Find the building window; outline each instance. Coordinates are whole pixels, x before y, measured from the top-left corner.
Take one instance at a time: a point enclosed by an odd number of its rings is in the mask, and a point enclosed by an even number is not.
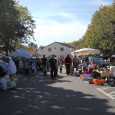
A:
[[[48,48],[48,51],[51,52],[53,50],[50,48]]]
[[[61,46],[60,51],[64,51],[64,48],[62,47]]]
[[[53,48],[56,50],[56,47]]]

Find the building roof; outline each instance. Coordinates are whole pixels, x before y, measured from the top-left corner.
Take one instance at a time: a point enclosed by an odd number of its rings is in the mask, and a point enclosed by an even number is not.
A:
[[[70,48],[74,48],[75,49],[74,47],[68,44],[59,42],[54,42],[46,46],[47,47],[51,45],[56,43],[59,44],[60,44],[66,47]]]

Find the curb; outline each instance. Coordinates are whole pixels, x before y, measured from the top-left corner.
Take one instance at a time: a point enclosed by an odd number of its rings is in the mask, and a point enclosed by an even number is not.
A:
[[[103,94],[113,100],[115,100],[115,97],[114,97],[110,94],[107,93],[100,88],[96,88],[99,92]]]

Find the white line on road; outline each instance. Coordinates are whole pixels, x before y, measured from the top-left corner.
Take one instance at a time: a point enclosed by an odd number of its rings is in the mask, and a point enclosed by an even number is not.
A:
[[[97,90],[103,94],[111,99],[115,99],[115,97],[114,97],[111,95],[107,93],[100,88],[96,88]]]

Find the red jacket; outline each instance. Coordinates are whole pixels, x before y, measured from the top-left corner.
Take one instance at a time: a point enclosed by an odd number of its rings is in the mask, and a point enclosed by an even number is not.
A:
[[[65,60],[65,64],[72,64],[72,59],[70,57],[66,57]]]

